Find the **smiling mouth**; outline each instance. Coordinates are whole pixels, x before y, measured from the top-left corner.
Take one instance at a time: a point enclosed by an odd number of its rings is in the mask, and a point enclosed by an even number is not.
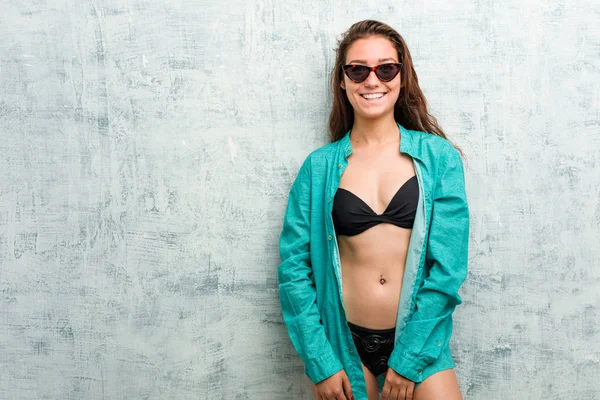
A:
[[[371,101],[378,100],[384,97],[387,93],[375,93],[371,94],[361,94],[360,96],[368,101]]]

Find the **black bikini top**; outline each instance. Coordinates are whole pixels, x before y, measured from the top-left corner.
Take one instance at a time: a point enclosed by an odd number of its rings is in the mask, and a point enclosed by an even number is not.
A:
[[[405,228],[412,228],[414,222],[419,195],[418,181],[415,175],[406,181],[399,189],[390,202],[383,214],[379,215],[374,212],[368,204],[348,190],[341,188],[335,193],[332,215],[334,226],[337,234],[345,235],[349,236],[356,235],[380,223],[388,223]]]

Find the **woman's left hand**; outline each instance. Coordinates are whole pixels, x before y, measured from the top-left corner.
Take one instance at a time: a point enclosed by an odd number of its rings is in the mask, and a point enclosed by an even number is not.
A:
[[[388,367],[385,377],[385,382],[382,391],[382,400],[412,400],[415,382],[411,381],[395,372],[393,369]]]

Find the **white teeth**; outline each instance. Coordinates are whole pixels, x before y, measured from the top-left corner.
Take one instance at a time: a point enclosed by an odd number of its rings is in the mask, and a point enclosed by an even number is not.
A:
[[[362,94],[363,97],[369,99],[375,99],[383,97],[384,94],[380,93],[376,93],[378,94]]]

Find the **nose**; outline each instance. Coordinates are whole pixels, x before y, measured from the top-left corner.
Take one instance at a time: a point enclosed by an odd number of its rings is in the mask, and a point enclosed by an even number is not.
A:
[[[366,86],[372,87],[374,86],[378,86],[380,82],[379,78],[377,77],[375,71],[370,71],[370,72],[367,78],[364,82]]]

